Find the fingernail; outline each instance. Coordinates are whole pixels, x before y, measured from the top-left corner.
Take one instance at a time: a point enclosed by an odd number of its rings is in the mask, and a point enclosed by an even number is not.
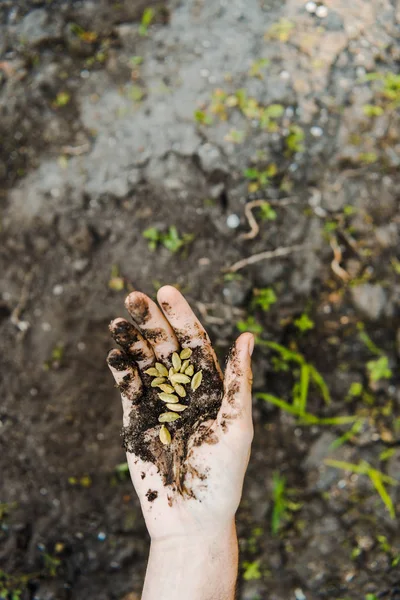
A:
[[[249,338],[248,350],[250,357],[252,356],[254,349],[255,341],[254,336],[251,336],[250,340]]]

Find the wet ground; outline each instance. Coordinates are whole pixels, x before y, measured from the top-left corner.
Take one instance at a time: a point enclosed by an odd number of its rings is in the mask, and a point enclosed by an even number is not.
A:
[[[105,364],[110,318],[121,314],[125,292],[138,288],[152,295],[164,282],[179,286],[202,318],[222,359],[239,330],[252,329],[260,339],[254,358],[256,437],[238,521],[241,553],[240,600],[400,598],[400,538],[397,523],[400,506],[399,314],[400,304],[399,200],[400,14],[398,3],[387,0],[305,2],[298,0],[147,2],[2,1],[0,8],[1,345],[0,470],[0,598],[138,600],[149,548],[140,508],[127,477],[119,436],[122,409]]]

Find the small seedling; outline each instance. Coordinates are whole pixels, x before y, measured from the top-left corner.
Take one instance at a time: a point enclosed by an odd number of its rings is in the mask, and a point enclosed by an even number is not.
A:
[[[395,509],[391,498],[385,486],[385,484],[393,486],[397,486],[400,482],[386,475],[380,471],[373,468],[367,461],[361,461],[358,465],[343,461],[339,461],[331,459],[327,459],[323,462],[328,466],[358,474],[368,476],[372,484],[378,493],[387,509],[392,519],[395,519]]]
[[[295,27],[294,23],[285,18],[281,18],[278,22],[272,25],[265,35],[265,40],[278,40],[281,42],[285,43],[289,40],[292,33]]]
[[[243,564],[244,571],[243,574],[243,579],[246,581],[259,580],[262,575],[260,570],[260,566],[261,560],[257,560],[252,562],[245,561]]]
[[[250,315],[244,320],[239,321],[236,323],[237,329],[241,332],[248,332],[252,333],[257,336],[263,332],[263,328],[261,324],[260,324],[255,320],[254,316]]]
[[[309,318],[308,314],[303,313],[300,317],[294,320],[294,324],[297,329],[302,333],[304,333],[314,328],[315,324],[313,320]]]
[[[289,127],[289,133],[287,136],[285,141],[287,149],[289,155],[304,152],[305,148],[303,143],[305,136],[303,129],[299,126],[294,124]]]
[[[268,202],[264,202],[266,203],[264,204],[259,207],[260,211],[260,217],[262,221],[273,221],[277,219],[277,213],[271,206]]]
[[[155,14],[155,12],[153,8],[149,7],[144,10],[139,28],[139,35],[143,36],[147,36],[148,34],[148,30],[154,18]]]
[[[260,79],[264,79],[263,78],[262,70],[266,68],[270,63],[270,60],[267,58],[262,58],[253,62],[250,68],[249,72],[249,76],[251,77],[255,77]]]
[[[392,376],[392,371],[389,367],[389,362],[387,356],[383,356],[376,360],[372,360],[367,363],[367,367],[369,378],[371,382],[375,383],[384,379],[390,379]]]
[[[124,280],[120,275],[120,273],[118,265],[113,265],[111,269],[111,275],[108,284],[109,289],[113,291],[120,291],[124,290],[125,286],[125,282]]]
[[[171,225],[165,234],[155,227],[151,227],[145,230],[142,235],[148,240],[148,248],[153,251],[157,249],[158,245],[161,244],[172,253],[176,253],[192,242],[194,238],[194,234],[183,234],[181,238],[175,225]]]
[[[269,311],[270,307],[277,302],[277,296],[272,288],[256,288],[253,290],[253,294],[252,305],[255,307],[259,307],[265,312]]]
[[[67,105],[70,101],[71,97],[69,93],[65,91],[62,91],[57,94],[56,98],[53,103],[53,106],[57,108],[61,108]]]
[[[277,535],[282,527],[283,523],[290,517],[290,513],[297,511],[302,507],[302,504],[293,502],[288,498],[288,491],[286,487],[286,479],[275,472],[273,475],[273,487],[272,491],[273,501],[273,507],[271,521],[271,531],[273,535]]]

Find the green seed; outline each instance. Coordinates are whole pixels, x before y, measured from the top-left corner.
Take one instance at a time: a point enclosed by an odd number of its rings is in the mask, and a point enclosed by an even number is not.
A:
[[[166,403],[178,403],[179,401],[178,397],[176,395],[168,393],[162,392],[163,393],[159,393],[158,395],[161,400]]]
[[[192,377],[194,373],[194,366],[191,364],[189,364],[185,371],[185,375]]]
[[[179,419],[180,417],[179,415],[173,412],[167,412],[161,414],[158,419],[160,423],[170,423],[175,421]]]
[[[173,385],[176,393],[181,397],[183,398],[187,396],[185,388],[180,384],[178,383]]]
[[[169,376],[170,381],[174,384],[176,383],[180,383],[185,384],[190,383],[190,379],[186,374],[176,373],[174,374]]]
[[[182,367],[181,365],[180,371],[181,373],[185,373],[185,371],[189,365],[190,363],[190,361],[188,360],[186,360],[182,362]]]
[[[166,407],[172,411],[181,412],[187,409],[188,407],[188,406],[178,403],[176,404],[167,404]]]
[[[172,366],[169,370],[169,379],[174,373],[175,375],[176,371]]]
[[[162,425],[159,434],[160,441],[165,445],[169,445],[171,442],[171,435],[169,431],[165,425]]]
[[[176,371],[179,371],[181,367],[181,360],[178,354],[179,353],[174,352],[172,356],[172,362],[173,366]]]
[[[162,391],[163,392],[169,394],[173,394],[174,392],[174,388],[170,385],[166,384],[162,384],[158,386]]]
[[[168,377],[168,371],[166,367],[162,364],[157,362],[158,363],[155,363],[156,370],[158,371],[159,375],[163,376],[164,377]]]
[[[202,381],[202,377],[203,375],[201,370],[200,369],[193,377],[191,383],[191,388],[194,392],[199,387]]]
[[[193,351],[189,348],[186,348],[182,350],[180,354],[180,358],[183,360],[187,359],[191,356],[192,352]]]
[[[146,375],[147,374],[154,377],[159,377],[159,373],[157,369],[155,368],[150,368],[145,371]]]
[[[153,380],[151,383],[151,387],[156,387],[160,385],[161,384],[165,383],[166,381],[165,377],[158,377],[154,379]]]

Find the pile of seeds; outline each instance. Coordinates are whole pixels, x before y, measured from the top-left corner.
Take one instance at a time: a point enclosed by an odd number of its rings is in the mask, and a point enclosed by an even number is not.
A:
[[[188,405],[183,403],[183,399],[187,400],[187,395],[188,389],[184,386],[190,384],[190,388],[193,392],[199,387],[202,381],[202,371],[194,372],[194,367],[189,360],[192,353],[191,348],[185,348],[180,353],[174,352],[172,356],[172,366],[169,370],[161,363],[157,362],[153,367],[146,370],[145,373],[153,377],[151,386],[162,391],[157,395],[169,411],[162,413],[159,417],[159,422],[163,424],[159,433],[159,438],[164,445],[169,445],[171,442],[171,435],[165,423],[172,423],[180,418],[179,414],[188,408]]]

